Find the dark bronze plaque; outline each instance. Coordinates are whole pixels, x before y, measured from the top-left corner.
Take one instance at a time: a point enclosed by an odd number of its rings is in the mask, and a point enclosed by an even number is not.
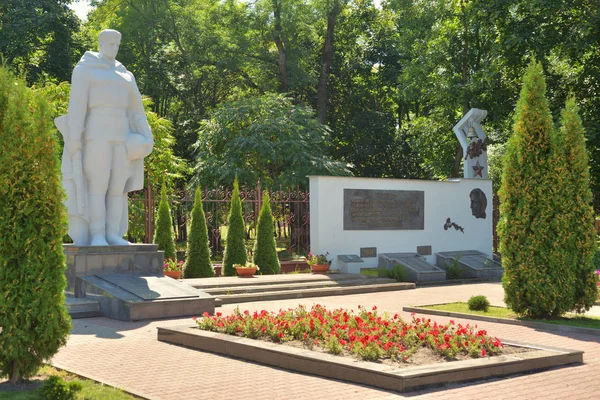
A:
[[[432,246],[430,245],[425,245],[423,246],[417,246],[417,254],[420,255],[432,255]]]
[[[384,190],[344,189],[344,230],[424,230],[424,191]]]
[[[373,258],[377,256],[377,248],[375,247],[371,247],[367,248],[360,248],[360,257],[363,258]]]

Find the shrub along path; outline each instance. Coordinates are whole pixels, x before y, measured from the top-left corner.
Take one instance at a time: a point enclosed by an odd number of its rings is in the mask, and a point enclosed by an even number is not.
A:
[[[526,327],[457,319],[455,322],[476,324],[496,337],[585,351],[583,365],[551,370],[533,374],[464,384],[454,384],[444,388],[435,388],[403,395],[370,387],[296,373],[162,343],[156,340],[156,327],[193,323],[190,318],[129,323],[102,318],[76,319],[68,343],[52,360],[52,365],[120,388],[146,398],[171,400],[182,399],[321,399],[461,399],[597,399],[600,392],[600,342],[595,336],[541,331]],[[500,283],[480,283],[456,286],[427,287],[403,291],[250,303],[240,304],[240,309],[277,311],[281,308],[295,307],[299,304],[311,305],[317,303],[331,309],[342,307],[356,310],[359,304],[368,308],[376,306],[380,312],[398,313],[410,320],[410,314],[402,312],[403,306],[460,301],[467,301],[472,295],[485,294],[493,305],[503,305],[503,291]],[[237,305],[229,304],[217,310],[226,314],[232,312]],[[447,322],[450,318],[425,316],[439,322]]]

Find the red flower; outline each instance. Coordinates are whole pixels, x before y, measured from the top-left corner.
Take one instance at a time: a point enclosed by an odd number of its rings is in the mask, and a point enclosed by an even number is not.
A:
[[[481,355],[481,357],[485,357],[486,355],[486,349],[484,348],[482,348]]]
[[[192,318],[195,322],[197,318],[198,317],[194,316]]]

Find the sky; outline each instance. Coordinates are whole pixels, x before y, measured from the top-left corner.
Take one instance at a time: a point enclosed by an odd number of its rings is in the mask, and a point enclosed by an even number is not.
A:
[[[89,0],[77,0],[69,5],[70,8],[73,9],[77,16],[83,21],[87,20],[87,14],[92,8],[89,4]]]

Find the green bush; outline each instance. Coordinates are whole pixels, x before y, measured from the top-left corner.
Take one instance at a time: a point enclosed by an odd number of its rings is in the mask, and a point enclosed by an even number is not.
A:
[[[34,375],[44,360],[51,358],[65,342],[71,327],[70,318],[64,306],[66,281],[65,274],[66,264],[61,240],[67,231],[67,222],[56,141],[47,99],[42,95],[34,95],[25,84],[0,65],[0,315],[0,376],[8,375],[11,382],[15,383]]]
[[[82,385],[77,382],[66,382],[61,378],[55,375],[48,378],[45,382],[42,389],[42,395],[45,400],[73,400],[77,398],[77,392],[82,391]]]
[[[589,185],[590,179],[588,153],[586,149],[584,131],[578,108],[574,98],[569,97],[561,114],[561,127],[558,138],[558,150],[562,150],[564,179],[557,179],[558,183],[563,183],[560,192],[556,196],[561,199],[560,208],[557,213],[563,222],[564,228],[563,234],[560,238],[560,246],[570,257],[569,263],[564,266],[574,271],[575,283],[574,303],[571,309],[579,313],[589,310],[594,304],[597,298],[597,279],[594,258],[596,251],[596,239],[597,233],[594,225],[595,219],[592,204],[592,193]]]
[[[254,248],[253,257],[253,262],[259,266],[261,274],[266,275],[280,273],[280,265],[277,253],[273,227],[273,218],[270,206],[268,193],[263,193],[262,204],[258,220],[257,229],[257,235]]]
[[[504,274],[502,279],[505,292],[505,303],[516,313],[535,318],[547,318],[556,317],[574,308],[577,302],[576,297],[577,280],[575,262],[581,259],[577,256],[573,242],[578,239],[568,239],[573,233],[573,227],[577,224],[583,224],[581,220],[568,220],[574,217],[566,208],[579,206],[573,204],[568,180],[572,179],[565,171],[564,151],[554,128],[548,102],[545,96],[546,86],[541,64],[533,62],[526,71],[520,96],[517,106],[513,132],[507,143],[502,183],[499,193],[501,218],[498,228]]]
[[[239,191],[239,184],[237,178],[235,178],[228,220],[228,227],[226,239],[226,245],[224,253],[222,274],[225,276],[232,276],[236,275],[235,269],[233,268],[233,264],[240,264],[245,265],[247,260],[247,254],[245,244],[245,229],[242,211],[242,206]]]
[[[397,263],[392,266],[392,269],[382,268],[378,268],[378,276],[380,277],[394,279],[399,282],[408,282],[408,274],[405,267]]]
[[[447,264],[446,267],[447,279],[460,279],[463,274],[463,269],[461,266],[459,261],[461,256],[459,254],[459,257],[454,261],[450,264]]]
[[[208,233],[205,216],[202,203],[202,197],[199,185],[196,190],[192,214],[191,224],[188,239],[186,258],[183,269],[184,278],[212,277],[215,273],[210,258],[210,249],[208,237]]]
[[[480,295],[476,295],[478,296],[472,296],[468,301],[468,306],[469,310],[478,311],[482,311],[487,312],[490,305],[490,304],[486,296]]]
[[[166,185],[163,185],[161,189],[161,197],[158,210],[158,217],[157,217],[155,234],[153,239],[153,243],[157,244],[159,250],[163,250],[165,259],[169,258],[176,259],[176,255],[174,237],[170,207],[168,201],[166,191]]]

